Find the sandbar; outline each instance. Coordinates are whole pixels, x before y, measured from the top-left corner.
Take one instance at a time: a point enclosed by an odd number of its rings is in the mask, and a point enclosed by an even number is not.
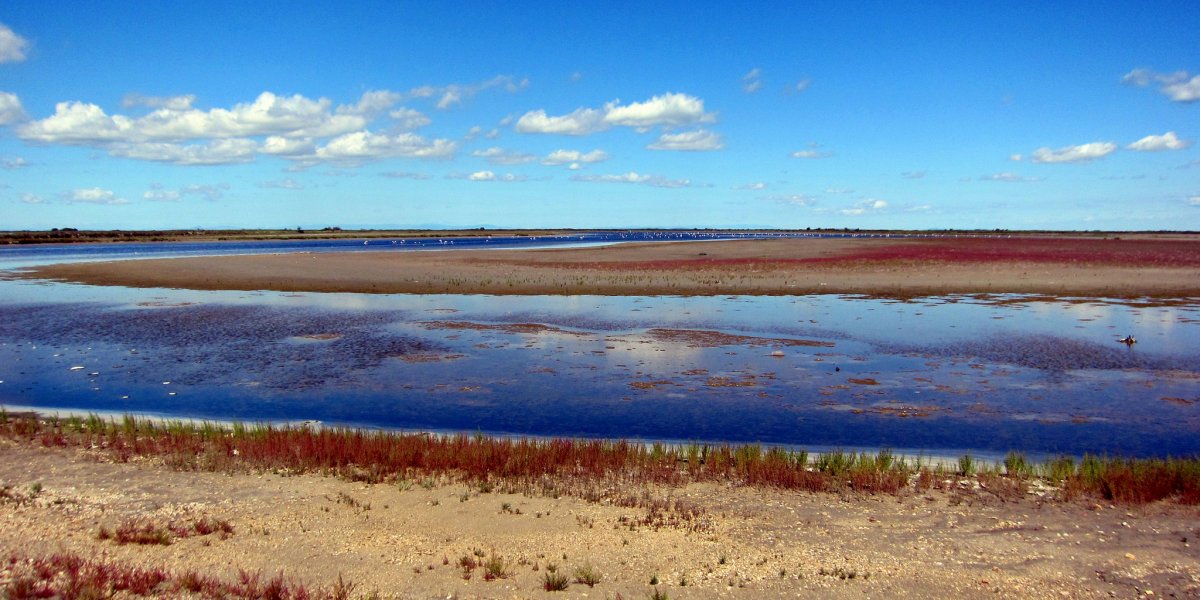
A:
[[[887,297],[1007,293],[1126,298],[1200,296],[1200,236],[1142,234],[1130,236],[1019,236],[915,238],[793,238],[695,242],[633,243],[594,247],[533,249],[308,253],[132,260],[49,265],[25,270],[19,276],[100,285],[211,290],[268,290],[292,292],[536,295],[752,295],[859,294]]]

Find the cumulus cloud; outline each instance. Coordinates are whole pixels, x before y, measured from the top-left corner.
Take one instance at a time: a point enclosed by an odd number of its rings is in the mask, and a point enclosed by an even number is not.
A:
[[[147,143],[122,143],[109,146],[109,154],[118,157],[168,163],[179,165],[222,165],[248,163],[254,159],[258,144],[252,140],[242,139],[218,139],[205,144],[182,144],[151,142]]]
[[[523,133],[539,133],[573,135],[585,135],[605,130],[613,126],[625,126],[644,131],[656,126],[673,127],[715,122],[715,115],[705,112],[703,100],[686,94],[669,92],[644,101],[622,105],[617,99],[598,109],[581,107],[570,113],[559,116],[549,116],[543,108],[527,112],[518,119],[515,126],[516,131]]]
[[[1179,150],[1184,149],[1190,146],[1192,142],[1185,140],[1180,140],[1174,131],[1169,131],[1161,135],[1148,135],[1126,146],[1127,149],[1137,151],[1150,151]]]
[[[686,94],[678,93],[667,93],[642,102],[636,102],[626,105],[621,105],[616,101],[606,104],[604,121],[611,124],[639,128],[647,128],[655,126],[682,126],[698,123],[708,123],[715,122],[715,115],[705,112],[703,100]]]
[[[443,86],[422,86],[409,90],[407,96],[413,98],[437,98],[436,107],[443,110],[458,106],[483,91],[499,88],[511,93],[515,93],[526,88],[529,83],[528,79],[518,80],[511,76],[505,75],[499,75],[490,79],[474,84],[451,84]]]
[[[400,93],[388,90],[371,90],[364,93],[356,104],[342,105],[336,109],[337,114],[352,115],[373,118],[382,114],[405,97]]]
[[[229,184],[225,183],[210,185],[193,184],[177,189],[167,189],[160,183],[151,184],[151,188],[143,193],[143,199],[154,201],[178,201],[188,195],[201,196],[210,201],[219,200],[229,188]]]
[[[848,216],[857,216],[882,211],[888,208],[889,204],[886,200],[870,198],[868,198],[848,208],[841,209],[837,211],[840,214]]]
[[[30,193],[22,193],[20,200],[21,202],[27,204],[43,204],[47,202],[40,196],[36,194]]]
[[[483,150],[476,150],[472,152],[472,156],[483,158],[490,164],[499,165],[512,165],[525,164],[537,160],[537,157],[531,154],[507,150],[497,147],[493,147]]]
[[[792,152],[791,156],[795,158],[806,159],[821,159],[831,157],[833,154],[829,152],[815,149],[808,149]]]
[[[432,176],[426,173],[403,171],[391,171],[380,173],[380,175],[385,177],[399,179],[426,180],[431,179]]]
[[[497,174],[489,170],[484,170],[463,175],[456,173],[448,176],[448,178],[455,179],[464,179],[469,181],[482,182],[518,182],[527,181],[528,177],[523,175],[507,174]]]
[[[698,130],[676,133],[664,133],[654,142],[646,146],[649,150],[701,151],[719,150],[725,148],[721,136],[704,129],[696,129]]]
[[[150,96],[134,93],[129,93],[124,96],[122,100],[122,106],[126,108],[141,107],[147,107],[156,109],[160,108],[177,111],[181,111],[190,110],[196,99],[196,95],[186,95],[165,97],[155,96]]]
[[[0,22],[0,64],[7,63],[20,62],[26,60],[26,52],[29,46],[29,42],[24,38],[16,34],[11,28]]]
[[[824,193],[840,195],[844,194],[849,194],[854,192],[854,190],[846,188],[827,188]]]
[[[767,199],[786,204],[797,206],[810,206],[814,204],[816,200],[814,197],[804,194],[792,194],[788,195],[770,196]]]
[[[768,185],[763,182],[754,182],[738,186],[733,189],[742,190],[746,190],[759,191],[767,189]]]
[[[981,176],[977,179],[981,181],[1010,182],[1032,182],[1041,181],[1042,177],[1030,177],[1022,176],[1018,174],[1010,172],[1002,172]]]
[[[604,113],[599,109],[579,108],[571,113],[559,116],[548,116],[545,110],[541,109],[528,112],[518,119],[515,126],[515,130],[521,133],[535,133],[573,135],[577,136],[586,135],[607,129],[609,125],[604,120]]]
[[[428,140],[421,136],[407,132],[391,135],[361,131],[341,135],[331,140],[324,146],[317,149],[314,155],[297,159],[306,162],[317,162],[324,161],[353,164],[389,157],[400,157],[441,159],[453,157],[457,149],[457,143],[443,139]]]
[[[297,190],[304,189],[305,186],[291,178],[286,178],[282,180],[259,182],[258,187],[266,189],[274,189]]]
[[[112,191],[96,187],[97,188],[82,188],[61,194],[61,197],[69,203],[81,203],[111,205],[116,205],[127,204],[128,201],[119,197]]]
[[[1122,83],[1139,87],[1145,87],[1152,84],[1158,85],[1160,92],[1169,97],[1172,101],[1186,103],[1194,102],[1200,99],[1200,75],[1191,75],[1185,71],[1178,71],[1171,73],[1161,73],[1142,68],[1138,68],[1131,71],[1122,77]]]
[[[1196,195],[1188,197],[1188,204],[1191,206],[1195,206],[1200,207],[1200,195]]]
[[[30,164],[22,157],[6,157],[0,160],[0,168],[7,170],[13,170],[27,167]]]
[[[281,96],[265,91],[252,102],[238,104],[229,109],[219,108],[204,110],[194,108],[195,96],[156,97],[137,95],[126,96],[125,105],[152,108],[148,114],[137,116],[106,113],[99,105],[82,102],[59,102],[52,116],[18,125],[16,134],[27,142],[95,147],[119,157],[184,165],[238,164],[253,161],[258,153],[292,160],[301,168],[322,162],[354,165],[389,157],[446,158],[454,155],[458,144],[447,139],[428,139],[406,131],[428,125],[430,118],[413,109],[392,107],[403,95],[387,91],[369,91],[355,103],[334,108],[328,98],[312,99],[299,95]],[[370,121],[390,109],[388,116],[396,122],[392,133],[375,133],[366,128]],[[5,100],[0,96],[0,114]]]
[[[25,112],[17,95],[12,93],[4,92],[0,92],[0,126],[21,122],[26,118]]]
[[[671,179],[657,175],[641,174],[632,171],[623,174],[589,175],[575,175],[571,177],[571,181],[601,183],[620,183],[648,185],[653,187],[670,188],[679,188],[690,187],[694,185],[687,179]]]
[[[761,78],[762,73],[761,68],[756,67],[751,70],[742,77],[743,90],[747,93],[754,93],[760,90],[763,85]]]
[[[259,151],[265,154],[287,157],[298,157],[311,155],[315,153],[315,145],[312,139],[308,138],[289,138],[281,136],[269,136],[264,140],[263,144],[259,147]]]
[[[542,159],[541,164],[549,166],[569,165],[572,168],[578,168],[583,164],[589,164],[602,162],[608,159],[609,155],[602,150],[598,149],[585,153],[575,150],[558,149],[552,152]]]
[[[429,117],[417,110],[401,107],[388,112],[389,117],[396,121],[397,127],[404,130],[415,130],[430,124],[432,121]]]
[[[1087,163],[1110,154],[1117,150],[1117,144],[1110,142],[1094,142],[1085,144],[1054,149],[1043,147],[1036,150],[1031,154],[1033,162],[1038,163]]]
[[[44,119],[31,121],[18,127],[17,135],[27,141],[73,145],[94,145],[109,142],[148,142],[159,141],[176,142],[201,139],[234,138],[268,135],[278,135],[292,138],[336,135],[365,127],[367,121],[359,115],[334,114],[330,111],[331,103],[328,99],[313,100],[299,95],[283,97],[264,91],[253,102],[237,104],[231,109],[213,109],[205,111],[192,108],[179,109],[163,106],[144,116],[135,118],[122,115],[109,115],[98,105],[81,102],[61,102],[56,105],[55,114]]]

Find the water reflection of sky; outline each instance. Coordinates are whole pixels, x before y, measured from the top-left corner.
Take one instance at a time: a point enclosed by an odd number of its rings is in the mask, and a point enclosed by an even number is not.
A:
[[[781,443],[813,447],[890,447],[898,449],[1057,452],[1112,452],[1146,455],[1200,452],[1200,312],[1195,302],[1165,306],[1101,300],[1051,301],[1029,297],[940,297],[907,302],[834,296],[674,297],[383,295],[132,289],[0,280],[0,403],[18,406],[124,411],[219,419],[317,419],[325,422],[411,429],[485,431],[499,433]],[[1140,340],[1132,349],[1114,341],[1128,333]]]

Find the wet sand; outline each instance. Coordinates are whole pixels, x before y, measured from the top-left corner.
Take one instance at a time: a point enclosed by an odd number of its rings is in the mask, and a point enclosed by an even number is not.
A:
[[[1097,237],[1050,237],[830,239],[819,238],[623,244],[599,247],[526,250],[478,250],[398,252],[312,253],[140,260],[52,265],[31,269],[22,276],[104,285],[173,288],[378,293],[451,293],[525,295],[598,295],[861,294],[896,297],[970,293],[1022,293],[1066,296],[1149,297],[1200,296],[1200,237],[1142,235],[1131,238]]]

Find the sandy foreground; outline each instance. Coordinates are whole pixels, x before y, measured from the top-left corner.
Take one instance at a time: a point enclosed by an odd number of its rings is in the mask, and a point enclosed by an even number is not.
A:
[[[173,288],[388,293],[577,294],[640,295],[810,294],[823,293],[910,296],[964,293],[1020,293],[1116,297],[1176,297],[1200,295],[1200,237],[1140,235],[1132,238],[1078,237],[1021,237],[921,239],[784,239],[626,244],[600,247],[527,250],[313,253],[141,260],[53,265],[32,269],[23,276],[106,285]],[[388,245],[387,240],[371,240],[372,244]]]
[[[662,526],[630,525],[647,516],[645,509],[590,503],[577,498],[486,493],[446,479],[409,485],[352,483],[330,477],[178,472],[150,461],[118,465],[81,451],[53,449],[0,440],[0,483],[21,494],[40,483],[35,501],[0,503],[0,548],[5,556],[70,552],[94,559],[235,579],[239,569],[289,575],[309,585],[328,586],[340,575],[357,585],[356,592],[404,598],[646,598],[657,589],[672,598],[820,597],[825,598],[1070,598],[1200,597],[1200,509],[1158,504],[1134,508],[1088,502],[1042,502],[1036,486],[1023,498],[1005,498],[980,489],[863,497],[696,484],[677,489],[646,489],[655,496],[680,498],[699,511],[696,519]],[[230,522],[235,534],[223,540],[215,535],[179,539],[170,545],[120,545],[96,538],[101,526],[113,529],[129,518],[162,524],[206,516]],[[542,591],[542,579],[551,565],[570,577],[582,565],[590,565],[602,580],[593,588],[576,582],[563,592]],[[479,554],[501,557],[511,573],[505,578],[486,581],[481,567],[465,580],[459,560]]]

